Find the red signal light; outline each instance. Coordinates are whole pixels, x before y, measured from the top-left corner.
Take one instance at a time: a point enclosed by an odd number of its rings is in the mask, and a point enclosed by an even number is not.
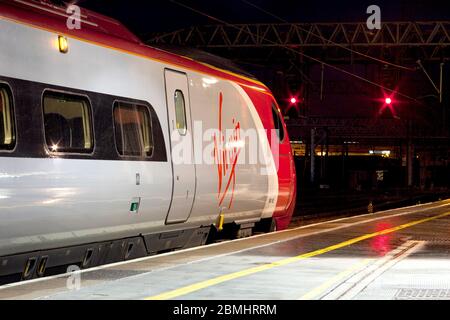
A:
[[[291,104],[296,104],[297,103],[297,99],[294,97],[293,96],[290,100]]]
[[[385,99],[385,103],[388,105],[390,105],[392,103],[392,99],[388,97]]]

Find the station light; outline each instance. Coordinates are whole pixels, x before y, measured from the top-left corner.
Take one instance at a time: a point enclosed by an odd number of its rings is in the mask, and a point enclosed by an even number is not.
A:
[[[385,158],[389,158],[391,154],[391,151],[389,150],[369,150],[369,154],[372,155],[377,155]]]
[[[393,118],[398,119],[397,113],[395,109],[395,108],[399,102],[399,101],[395,99],[395,93],[394,91],[389,93],[383,92],[383,97],[377,100],[380,102],[380,106],[379,113],[381,115],[387,111],[392,114]]]

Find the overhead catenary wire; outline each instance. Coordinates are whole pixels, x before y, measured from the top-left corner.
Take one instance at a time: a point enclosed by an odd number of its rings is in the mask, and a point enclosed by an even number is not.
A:
[[[287,46],[281,45],[285,49],[291,51],[304,57],[308,59],[350,76],[372,85],[384,90],[387,92],[395,93],[397,95],[413,101],[419,104],[423,104],[421,102],[414,98],[410,96],[393,89],[384,86],[361,76],[320,60],[320,59],[313,57],[300,51],[294,49]],[[168,0],[177,5],[196,13],[204,16],[210,19],[220,23],[231,27],[241,31],[241,28],[216,17],[210,15],[197,9],[175,0]],[[273,44],[277,44],[275,42],[268,40],[270,39],[262,38],[266,41]],[[244,29],[245,32],[252,36],[256,36],[251,32]]]

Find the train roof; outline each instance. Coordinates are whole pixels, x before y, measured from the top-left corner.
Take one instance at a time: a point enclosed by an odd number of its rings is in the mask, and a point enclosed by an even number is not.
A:
[[[156,48],[179,55],[190,58],[199,62],[205,63],[221,69],[227,70],[232,72],[252,79],[257,80],[253,75],[246,71],[242,69],[237,64],[230,60],[210,53],[196,48],[176,46],[177,45],[161,44],[151,45]]]
[[[38,0],[0,0],[0,18],[5,19],[63,35],[69,38],[74,38],[126,53],[139,56],[210,75],[237,82],[243,85],[266,93],[270,93],[266,86],[249,75],[232,68],[234,67],[224,69],[184,56],[146,45],[120,22],[111,18],[86,9],[81,8],[80,29],[71,29],[67,27],[67,21],[70,15],[66,13],[67,3],[60,1]]]

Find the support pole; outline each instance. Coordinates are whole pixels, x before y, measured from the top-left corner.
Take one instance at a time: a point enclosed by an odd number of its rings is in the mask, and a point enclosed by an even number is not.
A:
[[[439,99],[442,111],[442,115],[443,123],[442,121],[443,130],[443,134],[446,135],[448,131],[447,130],[447,125],[448,121],[447,116],[447,112],[446,105],[443,101],[443,72],[444,64],[443,61],[440,65],[440,82],[439,87],[440,85]]]
[[[323,97],[324,83],[324,64],[322,64],[321,67],[321,79],[320,96],[320,100],[323,101]]]
[[[329,154],[329,137],[328,128],[325,129],[326,141],[325,162],[324,175],[324,179],[325,179],[327,184],[329,183],[328,180],[328,172]]]
[[[315,129],[313,129],[315,128],[311,129],[311,137],[310,162],[311,162],[310,167],[310,180],[313,185],[315,181]]]
[[[320,147],[321,150],[320,155],[320,181],[324,180],[323,179],[324,167],[324,144],[325,143],[321,142]]]
[[[443,71],[444,63],[442,63],[444,62],[440,63],[440,81],[439,96],[439,100],[441,104],[443,100]]]
[[[407,181],[408,187],[412,187],[413,185],[413,146],[411,140],[408,141],[407,154]]]
[[[412,139],[411,134],[412,136],[412,123],[410,119],[409,121],[408,131],[407,150],[406,154],[407,160],[407,186],[412,188],[413,184],[413,156],[414,156]]]
[[[346,179],[345,169],[346,163],[345,165],[346,156],[346,152],[345,143],[343,143],[342,146],[342,165],[341,180],[342,188],[346,188],[346,184],[345,177]]]

